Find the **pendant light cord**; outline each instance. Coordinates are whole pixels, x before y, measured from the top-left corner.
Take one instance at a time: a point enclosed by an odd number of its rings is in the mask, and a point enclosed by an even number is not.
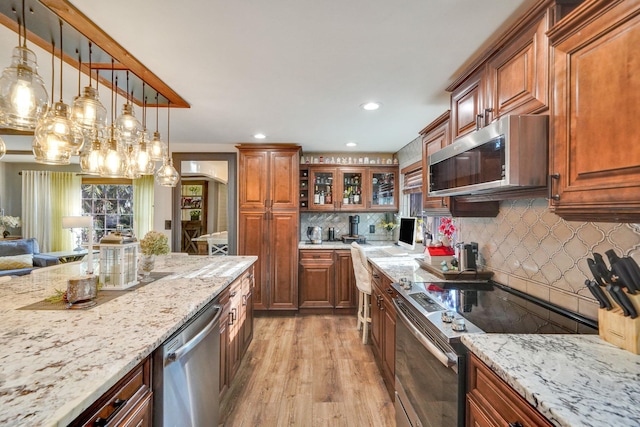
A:
[[[77,50],[76,48],[76,52],[78,55],[78,97],[80,97],[81,93],[81,66],[82,64],[81,55],[78,48]]]
[[[63,61],[63,57],[64,53],[63,48],[63,35],[62,28],[63,24],[62,20],[59,20],[60,43],[60,74],[59,78],[60,82],[60,90],[59,88],[60,96],[60,103],[63,103],[63,81],[62,77]]]
[[[170,101],[168,100],[168,107],[167,114],[168,118],[167,129],[168,127],[167,134],[167,157],[171,156],[170,155],[170,109]]]
[[[25,4],[25,0],[22,0],[22,21],[23,27],[22,27],[24,34],[23,32],[23,37],[22,44],[23,42],[23,47],[26,48],[26,40],[27,36],[26,23]]]
[[[51,103],[53,106],[54,102],[55,82],[55,41],[52,39],[51,43],[52,47],[52,54],[51,58],[52,70],[52,82],[51,99]]]

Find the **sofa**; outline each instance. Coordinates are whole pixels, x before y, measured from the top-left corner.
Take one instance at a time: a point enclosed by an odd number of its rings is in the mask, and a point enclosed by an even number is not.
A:
[[[33,269],[59,264],[59,259],[54,256],[40,254],[38,242],[35,238],[27,238],[29,239],[5,240],[0,240],[0,276],[17,276],[29,274]]]

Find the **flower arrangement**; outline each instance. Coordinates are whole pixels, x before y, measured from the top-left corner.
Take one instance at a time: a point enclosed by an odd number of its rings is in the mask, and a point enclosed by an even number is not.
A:
[[[140,242],[141,250],[142,254],[147,255],[161,255],[169,253],[169,249],[168,240],[167,236],[160,232],[154,231],[150,231],[145,234],[144,238]]]
[[[387,221],[383,220],[381,221],[380,222],[380,226],[385,229],[385,230],[390,232],[390,231],[394,230],[397,226],[398,225],[394,222],[390,221],[391,222],[385,222]]]
[[[444,238],[440,239],[445,243],[445,240],[450,243],[453,239],[453,236],[456,230],[456,228],[452,218],[446,217],[442,217],[438,229],[439,234]],[[450,246],[447,243],[446,246]]]
[[[2,215],[1,217],[0,215],[0,226],[11,228],[21,227],[21,221],[20,217],[15,217]]]

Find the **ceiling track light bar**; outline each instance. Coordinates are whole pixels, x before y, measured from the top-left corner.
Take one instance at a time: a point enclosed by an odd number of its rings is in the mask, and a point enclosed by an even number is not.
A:
[[[170,102],[172,108],[190,108],[189,104],[179,95],[92,21],[66,0],[26,0],[26,9],[30,11],[24,31],[28,41],[47,51],[51,50],[51,34],[58,29],[58,19],[67,24],[64,28],[65,50],[62,54],[62,59],[71,66],[81,68],[84,73],[90,76],[95,71],[101,84],[127,97],[126,88],[112,88],[108,73],[100,74],[101,70],[111,70],[111,58],[115,61],[114,69],[118,71],[128,71],[135,77],[131,102],[139,106],[143,105],[145,96],[156,91],[159,95],[159,107],[167,107]],[[0,5],[0,23],[18,34],[19,30],[14,11],[20,8],[20,0],[1,0]],[[89,41],[92,45],[92,55],[95,61],[91,65],[78,62],[78,56],[89,57],[88,47]],[[146,83],[144,89],[142,83]]]

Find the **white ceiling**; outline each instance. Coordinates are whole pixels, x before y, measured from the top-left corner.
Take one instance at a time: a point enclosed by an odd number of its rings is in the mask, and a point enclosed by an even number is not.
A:
[[[415,138],[419,130],[449,108],[449,95],[444,90],[468,60],[499,35],[505,24],[511,22],[537,0],[312,0],[194,0],[183,2],[172,0],[71,0],[71,2],[191,104],[191,109],[173,109],[171,113],[171,151],[233,151],[233,143],[254,142],[252,135],[260,131],[268,136],[264,142],[298,142],[305,151],[344,151],[395,152]],[[17,45],[17,36],[2,26],[0,30],[0,68],[9,65],[12,46]],[[65,102],[70,103],[77,92],[77,71],[65,67]],[[38,56],[41,74],[50,88],[51,55],[31,46]],[[10,149],[30,149],[30,138],[3,137]],[[382,108],[371,113],[358,106],[371,100],[382,102]],[[160,130],[166,140],[166,113],[161,111]],[[149,113],[148,128],[155,129],[155,114]],[[108,91],[101,91],[103,102],[108,106]],[[344,145],[351,141],[359,144],[354,149]]]

